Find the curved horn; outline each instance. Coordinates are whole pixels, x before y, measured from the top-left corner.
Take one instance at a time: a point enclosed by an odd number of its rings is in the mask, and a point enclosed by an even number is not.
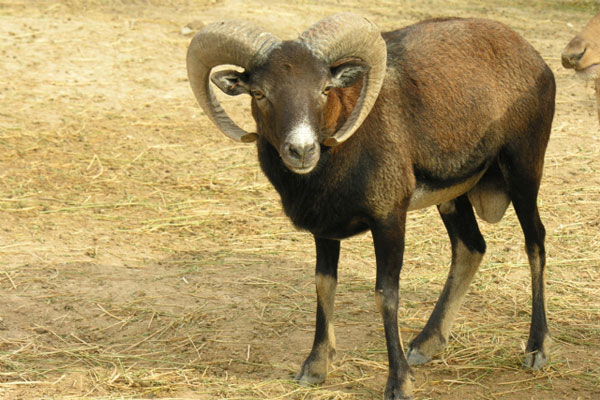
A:
[[[216,98],[210,86],[209,79],[211,71],[216,66],[227,64],[236,65],[248,70],[262,60],[280,41],[276,36],[244,21],[228,21],[214,23],[207,26],[195,35],[189,46],[187,54],[187,68],[189,81],[196,98],[201,107],[215,125],[227,136],[237,141],[248,142],[254,141],[257,137],[256,133],[247,132],[230,119]]]
[[[386,70],[387,52],[386,44],[381,36],[379,28],[367,19],[351,13],[344,13],[331,16],[318,22],[300,35],[299,40],[319,57],[331,65],[342,58],[353,57],[359,58],[370,66],[370,70],[364,80],[360,96],[349,118],[339,130],[332,136],[323,142],[328,146],[335,146],[347,140],[360,126],[371,110],[377,98],[383,82]]]

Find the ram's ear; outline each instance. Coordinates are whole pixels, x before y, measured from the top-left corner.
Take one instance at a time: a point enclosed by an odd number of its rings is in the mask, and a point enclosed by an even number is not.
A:
[[[219,71],[212,74],[210,79],[215,85],[225,93],[232,96],[236,96],[242,94],[249,94],[248,75],[234,70],[222,70],[224,71]]]
[[[352,86],[358,82],[369,70],[369,65],[359,60],[351,60],[331,67],[332,81],[332,86],[338,88],[344,88]]]

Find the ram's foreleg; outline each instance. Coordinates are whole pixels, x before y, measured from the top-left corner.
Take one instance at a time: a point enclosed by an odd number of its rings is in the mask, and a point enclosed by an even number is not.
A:
[[[340,242],[336,240],[321,239],[315,237],[317,258],[316,267],[317,314],[314,343],[311,352],[303,364],[300,371],[295,377],[298,382],[304,384],[317,384],[325,381],[328,371],[328,364],[334,358],[336,348],[333,321],[333,316],[335,293],[337,282],[337,271],[340,248]]]

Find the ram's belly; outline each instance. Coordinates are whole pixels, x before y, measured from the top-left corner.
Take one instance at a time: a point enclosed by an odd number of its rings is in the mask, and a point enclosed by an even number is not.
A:
[[[335,224],[318,226],[313,227],[310,230],[315,236],[328,239],[339,240],[345,239],[364,232],[369,229],[368,223],[362,218],[356,217],[358,218],[352,218],[346,221],[340,222]]]
[[[452,200],[468,191],[475,186],[485,171],[484,171],[453,185],[442,188],[437,188],[430,186],[425,183],[418,183],[409,203],[408,211],[425,208],[433,205],[437,205]]]

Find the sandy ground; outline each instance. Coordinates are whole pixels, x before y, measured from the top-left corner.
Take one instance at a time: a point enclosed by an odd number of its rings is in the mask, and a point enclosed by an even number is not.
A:
[[[336,315],[338,355],[327,383],[315,388],[298,387],[292,379],[312,344],[315,301],[313,272],[314,250],[310,235],[295,230],[281,212],[278,197],[258,169],[254,146],[232,143],[213,127],[196,104],[186,78],[185,54],[190,38],[180,29],[193,20],[205,23],[232,18],[249,19],[283,38],[292,38],[325,15],[348,10],[366,15],[385,31],[430,17],[454,15],[492,18],[504,22],[531,41],[555,72],[558,87],[557,110],[540,197],[540,208],[547,231],[549,324],[554,338],[551,362],[541,372],[524,371],[520,366],[529,326],[530,284],[522,237],[512,208],[498,225],[480,224],[489,250],[469,293],[447,350],[430,364],[415,368],[417,399],[600,399],[600,240],[600,142],[593,88],[560,67],[560,50],[600,5],[591,1],[450,0],[404,1],[185,1],[125,0],[17,1],[0,1],[0,293],[0,397],[4,399],[124,398],[245,399],[381,399],[387,368],[382,325],[373,300],[374,258],[369,234],[343,242]],[[411,213],[407,226],[407,247],[401,285],[401,330],[405,343],[422,328],[444,283],[449,261],[449,242],[437,213],[430,209]],[[248,99],[224,100],[237,121],[251,127]]]

